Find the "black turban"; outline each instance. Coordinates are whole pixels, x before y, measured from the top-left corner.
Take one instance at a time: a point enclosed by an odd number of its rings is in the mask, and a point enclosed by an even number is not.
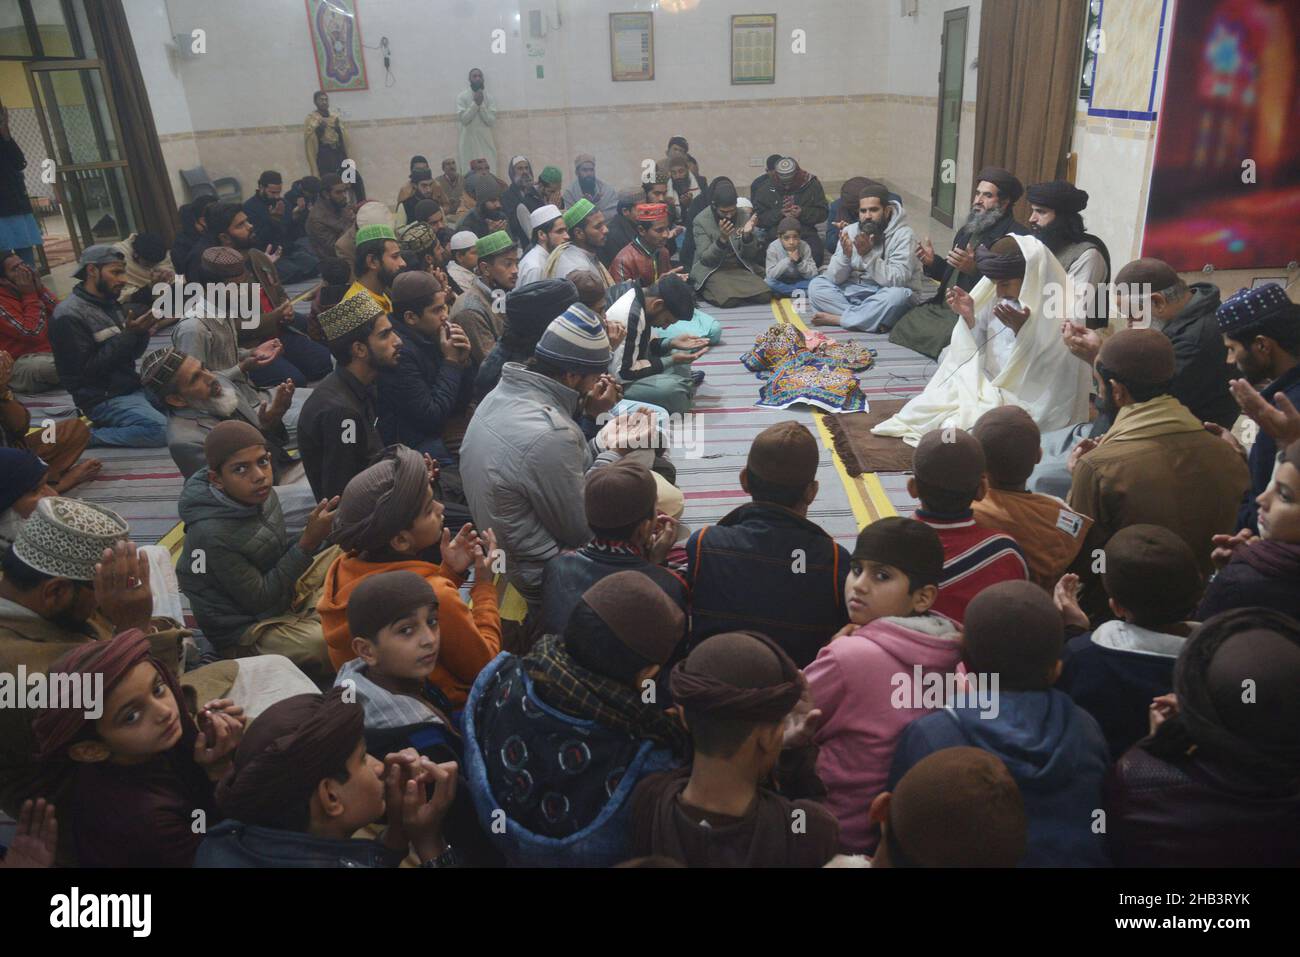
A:
[[[1031,185],[1027,191],[1027,199],[1032,204],[1043,206],[1062,213],[1079,213],[1087,207],[1089,194],[1065,180],[1057,180]]]

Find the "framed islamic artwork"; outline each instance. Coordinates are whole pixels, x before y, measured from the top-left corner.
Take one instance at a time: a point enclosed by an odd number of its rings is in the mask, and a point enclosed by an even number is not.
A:
[[[309,31],[321,90],[326,92],[366,90],[368,86],[357,6],[358,0],[304,0],[309,22]]]
[[[609,17],[611,77],[614,82],[654,80],[654,46],[653,13],[630,13],[611,13]]]
[[[775,54],[776,14],[764,15],[732,15],[731,20],[731,85],[773,84],[775,80]]]
[[[1176,5],[1165,84],[1151,174],[1142,256],[1163,259],[1177,271],[1196,271],[1206,267],[1255,270],[1256,275],[1286,271],[1284,265],[1296,258],[1296,210],[1300,210],[1300,171],[1292,134],[1300,120],[1300,88],[1295,81],[1295,64],[1300,63],[1300,4],[1250,0],[1220,0]],[[1104,57],[1098,84],[1105,75]]]

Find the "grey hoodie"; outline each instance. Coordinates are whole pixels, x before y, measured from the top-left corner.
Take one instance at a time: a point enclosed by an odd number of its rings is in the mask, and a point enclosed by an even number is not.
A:
[[[914,303],[921,301],[920,293],[926,288],[925,277],[915,251],[916,241],[905,211],[899,201],[890,200],[893,213],[886,227],[883,244],[877,242],[864,258],[851,246],[851,256],[845,256],[842,246],[837,245],[825,272],[826,278],[837,285],[867,281],[881,286],[904,287],[912,289]],[[851,244],[855,240],[860,230],[859,223],[853,223],[845,230]]]

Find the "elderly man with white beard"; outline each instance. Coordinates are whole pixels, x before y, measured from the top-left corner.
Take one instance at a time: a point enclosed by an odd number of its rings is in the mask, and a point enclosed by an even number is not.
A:
[[[981,247],[975,252],[978,271],[984,277],[969,293],[957,286],[948,291],[948,305],[957,317],[949,346],[940,357],[939,367],[921,394],[912,398],[895,416],[872,429],[878,435],[897,436],[914,446],[926,432],[947,428],[970,429],[982,413],[1005,404],[1024,408],[1044,433],[1087,419],[1091,370],[1088,363],[1072,354],[1061,338],[1061,323],[1074,320],[1076,304],[1072,283],[1062,266],[1040,240],[1025,236],[1005,236],[990,248]]]
[[[167,413],[167,440],[169,452],[184,479],[207,465],[203,447],[208,434],[221,422],[234,419],[246,422],[261,431],[271,452],[274,482],[290,535],[300,533],[316,503],[301,463],[286,450],[291,441],[283,420],[296,389],[290,380],[277,387],[268,402],[262,398],[238,366],[219,372],[210,371],[200,360],[171,346],[148,353],[141,362],[141,381]]]

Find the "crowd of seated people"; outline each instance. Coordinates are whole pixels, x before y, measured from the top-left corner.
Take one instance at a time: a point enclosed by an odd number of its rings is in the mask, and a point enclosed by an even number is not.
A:
[[[849,179],[832,204],[819,177],[778,153],[743,197],[729,176],[703,177],[685,139],[674,137],[651,173],[629,172],[626,187],[587,152],[536,173],[528,156],[511,157],[506,179],[415,156],[393,207],[359,197],[338,171],[294,180],[268,169],[243,205],[195,199],[171,248],[150,232],[82,252],[73,292],[60,303],[20,257],[0,250],[0,669],[103,679],[104,718],[60,706],[1,712],[0,808],[19,823],[4,865],[247,866],[1259,866],[1300,860],[1300,308],[1276,284],[1221,297],[1153,259],[1125,265],[1113,316],[1094,316],[1083,292],[1049,310],[1050,286],[1094,287],[1110,280],[1109,251],[1082,224],[1088,195],[1064,181],[1025,186],[1007,169],[978,172],[970,216],[945,254],[917,232],[896,192],[867,176]],[[775,295],[809,303],[811,323],[881,335],[941,360],[939,376],[884,429],[915,446],[908,489],[920,508],[863,526],[849,551],[811,519],[823,449],[813,430],[790,418],[760,431],[736,480],[744,505],[685,535],[667,421],[691,412],[705,375],[691,366],[720,340],[709,309],[768,303]],[[88,446],[166,447],[184,478],[180,562],[134,546],[119,514],[65,495],[101,469],[80,455]],[[67,390],[81,415],[35,431],[19,394]],[[204,284],[201,302],[155,309],[153,286],[179,278]],[[1023,195],[1034,213],[1024,225],[1013,210]],[[184,629],[182,594],[200,632]],[[1259,431],[1243,445],[1240,414]]]

